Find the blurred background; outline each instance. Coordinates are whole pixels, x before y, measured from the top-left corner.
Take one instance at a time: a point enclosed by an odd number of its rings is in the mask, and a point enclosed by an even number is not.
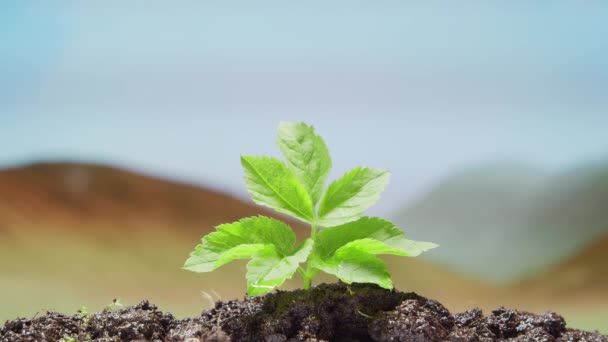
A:
[[[275,215],[254,205],[246,192],[239,160],[241,154],[281,156],[274,142],[279,121],[303,121],[314,125],[329,147],[334,163],[330,180],[359,165],[391,170],[391,183],[370,214],[391,218],[413,239],[437,242],[441,247],[418,259],[387,258],[397,288],[440,300],[453,312],[478,306],[487,311],[502,305],[536,312],[559,311],[571,326],[608,332],[608,4],[604,2],[508,2],[501,5],[475,2],[406,4],[401,2],[311,1],[304,3],[195,2],[103,1],[60,1],[52,3],[4,2],[0,6],[0,322],[44,310],[77,311],[81,306],[97,311],[119,297],[127,306],[145,298],[180,317],[197,314],[217,301],[245,296],[245,262],[236,262],[208,275],[179,270],[191,250],[215,225],[259,213]],[[298,275],[284,289],[302,286]],[[293,222],[301,237],[309,231]],[[317,282],[336,280],[322,276]]]

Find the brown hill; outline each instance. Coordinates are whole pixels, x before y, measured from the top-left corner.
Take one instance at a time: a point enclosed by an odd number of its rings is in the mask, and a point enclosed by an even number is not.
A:
[[[608,234],[590,244],[576,255],[557,265],[545,272],[523,281],[513,286],[509,289],[511,293],[520,295],[515,298],[522,302],[518,306],[523,307],[530,303],[537,303],[529,306],[530,310],[543,311],[547,309],[557,311],[570,318],[570,323],[574,326],[590,330],[598,329],[604,333],[608,332]]]
[[[524,289],[541,293],[546,296],[550,296],[555,298],[576,296],[580,298],[582,296],[594,297],[598,296],[608,298],[608,235],[595,241],[576,255],[545,272],[527,280],[517,285],[516,288]]]
[[[88,164],[72,163],[40,163],[32,165],[4,170],[0,170],[0,231],[22,233],[24,229],[53,227],[57,229],[78,226],[82,228],[103,225],[106,230],[113,227],[124,232],[124,228],[145,227],[152,229],[159,226],[177,229],[186,234],[195,232],[199,235],[211,231],[215,225],[258,214],[279,216],[251,203],[247,203],[222,193],[200,187],[165,180],[112,167]],[[296,226],[300,224],[292,222]]]

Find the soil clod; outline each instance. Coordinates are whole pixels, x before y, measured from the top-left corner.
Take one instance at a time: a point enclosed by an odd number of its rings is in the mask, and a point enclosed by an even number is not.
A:
[[[208,341],[218,342],[237,341],[289,342],[302,341],[447,341],[455,342],[530,341],[563,342],[567,341],[608,342],[608,336],[566,328],[565,320],[556,313],[535,314],[502,308],[496,309],[486,316],[477,308],[453,315],[439,302],[422,297],[416,294],[385,290],[374,285],[360,284],[322,284],[311,290],[281,291],[263,296],[216,303],[215,307],[202,313],[200,317],[177,320],[170,314],[159,311],[157,307],[146,301],[134,306],[104,311],[86,316],[77,314],[73,316],[52,312],[30,319],[20,318],[6,322],[0,330],[0,341],[94,341],[164,341],[185,342]]]

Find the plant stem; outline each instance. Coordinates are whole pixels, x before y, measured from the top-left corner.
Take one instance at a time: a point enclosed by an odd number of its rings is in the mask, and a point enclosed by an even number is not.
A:
[[[313,241],[314,242],[316,235],[317,231],[317,227],[316,218],[315,216],[315,220],[314,220],[312,225],[311,226],[311,238]]]
[[[310,289],[312,281],[312,278],[307,276],[305,277],[304,278],[304,282],[303,289],[306,290]]]
[[[306,290],[310,289],[312,282],[312,277],[314,276],[313,271],[310,265],[307,260],[307,264],[306,269],[302,274],[304,281],[303,288]],[[311,225],[311,238],[313,241],[313,246],[315,241],[317,230],[316,214],[312,224]]]

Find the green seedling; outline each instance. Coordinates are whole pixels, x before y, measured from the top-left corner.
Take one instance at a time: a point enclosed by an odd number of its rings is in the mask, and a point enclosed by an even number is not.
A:
[[[303,123],[281,123],[278,132],[277,144],[285,157],[286,162],[270,157],[241,156],[241,163],[245,172],[245,182],[254,202],[295,218],[310,225],[310,237],[296,246],[296,235],[286,223],[273,218],[262,216],[248,217],[236,222],[216,226],[216,231],[205,236],[184,264],[183,269],[195,272],[210,272],[231,261],[238,259],[251,259],[247,265],[247,282],[248,294],[252,296],[264,294],[281,285],[298,270],[304,281],[303,289],[309,289],[314,276],[320,271],[334,275],[345,283],[373,283],[390,290],[393,286],[386,264],[375,255],[384,254],[413,257],[438,245],[427,242],[419,242],[406,239],[403,231],[390,222],[380,218],[363,216],[364,211],[375,203],[389,181],[389,172],[370,168],[356,167],[332,183],[323,192],[332,164],[328,150],[322,138],[314,132],[314,128]]]
[[[85,307],[87,306],[82,306],[81,309],[78,310],[78,314],[82,319],[86,319],[88,317],[89,313],[87,308]]]
[[[112,310],[118,309],[124,307],[124,305],[121,298],[114,298],[111,303],[106,306],[107,309]]]

